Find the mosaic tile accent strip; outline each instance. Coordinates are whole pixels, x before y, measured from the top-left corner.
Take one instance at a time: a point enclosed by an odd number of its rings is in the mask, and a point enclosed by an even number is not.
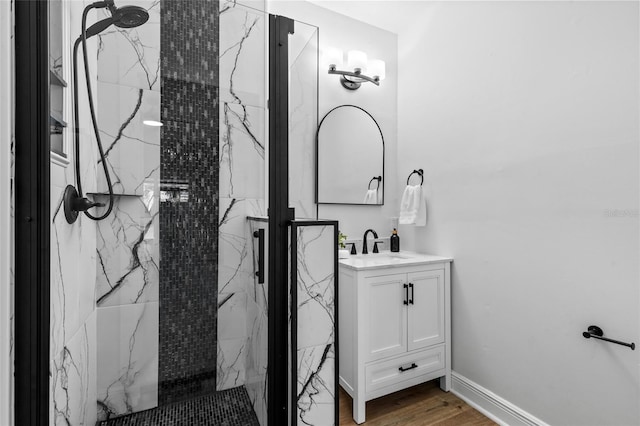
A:
[[[99,426],[172,426],[176,425],[203,426],[215,425],[220,426],[259,426],[258,421],[252,409],[248,394],[244,387],[238,387],[229,390],[217,392],[211,395],[176,403],[118,418],[98,423]]]
[[[218,177],[218,16],[219,6],[217,0],[175,0],[161,3],[161,117],[164,124],[161,139],[160,250],[159,405],[215,391],[216,373],[217,305]]]

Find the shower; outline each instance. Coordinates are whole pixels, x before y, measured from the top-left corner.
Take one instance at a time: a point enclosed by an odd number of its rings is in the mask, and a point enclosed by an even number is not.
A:
[[[82,33],[74,43],[73,54],[73,93],[74,115],[75,165],[75,174],[77,189],[71,185],[67,186],[63,195],[65,217],[68,223],[74,223],[80,211],[83,211],[86,216],[95,221],[104,219],[112,212],[114,202],[113,187],[107,165],[97,123],[91,86],[86,43],[87,39],[102,32],[112,25],[125,29],[137,27],[147,22],[149,18],[149,14],[144,8],[136,6],[128,6],[116,7],[113,0],[107,0],[92,3],[84,9],[82,17]],[[95,202],[83,196],[80,169],[80,141],[78,101],[77,55],[80,44],[82,45],[85,79],[89,106],[93,130],[95,135],[98,149],[109,192],[109,203],[107,209],[102,215],[95,216],[87,211],[93,207],[105,207],[104,203]],[[93,9],[101,9],[106,8],[110,11],[111,16],[95,23],[87,29],[86,24],[88,12]]]

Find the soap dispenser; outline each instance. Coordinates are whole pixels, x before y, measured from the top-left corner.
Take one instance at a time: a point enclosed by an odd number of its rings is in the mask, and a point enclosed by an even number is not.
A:
[[[400,239],[397,231],[394,227],[392,234],[390,238],[390,251],[393,252],[399,252],[400,250]]]

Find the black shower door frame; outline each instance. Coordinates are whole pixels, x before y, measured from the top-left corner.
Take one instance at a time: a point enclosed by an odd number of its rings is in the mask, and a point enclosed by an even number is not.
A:
[[[44,0],[15,0],[15,91],[16,95],[15,116],[15,165],[15,332],[15,424],[22,426],[43,426],[49,423],[50,280],[50,165],[49,116],[48,17],[48,2]],[[269,276],[268,389],[268,423],[272,425],[286,424],[288,418],[287,337],[288,294],[287,290],[288,264],[288,225],[293,218],[293,212],[288,207],[288,36],[293,33],[293,20],[269,14],[269,111],[269,224],[270,237],[269,248]]]

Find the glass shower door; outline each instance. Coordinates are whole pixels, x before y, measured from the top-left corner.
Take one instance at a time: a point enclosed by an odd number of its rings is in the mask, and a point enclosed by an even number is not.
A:
[[[312,219],[317,217],[317,212],[315,200],[315,141],[318,122],[318,79],[319,31],[317,27],[294,20],[294,32],[289,39],[289,181],[289,200],[290,206],[295,208],[296,218]]]
[[[290,225],[290,244],[291,350],[291,425],[337,426],[338,420],[338,409],[336,401],[338,387],[336,354],[337,350],[337,329],[336,325],[337,301],[337,247],[338,221],[318,219],[315,201],[316,130],[318,125],[318,46],[319,28],[294,20],[294,32],[289,38],[289,199],[289,205],[295,209],[295,218]]]

